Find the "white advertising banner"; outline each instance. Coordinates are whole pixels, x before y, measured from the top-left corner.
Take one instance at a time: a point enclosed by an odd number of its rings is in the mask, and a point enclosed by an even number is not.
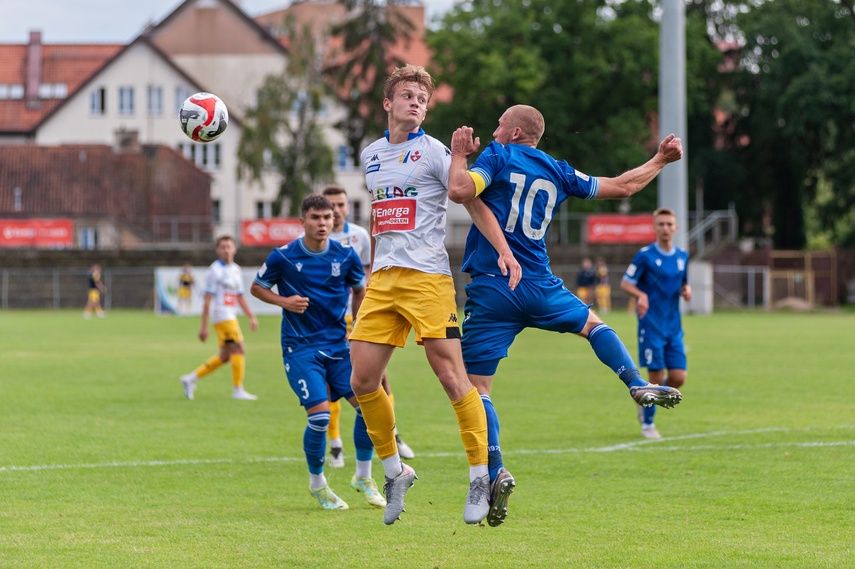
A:
[[[189,298],[179,298],[180,276],[183,271],[183,267],[156,267],[155,272],[155,313],[161,315],[200,316],[204,303],[206,267],[192,267],[190,271],[193,277],[193,284],[190,288]],[[256,269],[242,268],[245,296],[252,311],[257,315],[281,315],[281,308],[262,302],[251,295],[249,291],[256,274]]]

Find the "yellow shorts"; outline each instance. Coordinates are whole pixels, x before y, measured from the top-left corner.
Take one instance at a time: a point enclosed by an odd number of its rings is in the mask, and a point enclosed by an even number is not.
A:
[[[90,303],[99,303],[100,301],[100,291],[97,289],[89,289],[88,294],[88,299]]]
[[[421,344],[424,338],[461,338],[457,315],[456,294],[452,278],[448,275],[432,274],[405,268],[393,267],[373,273],[349,339],[403,347],[411,328],[415,329],[417,343]]]
[[[219,346],[223,346],[227,343],[242,343],[244,339],[237,320],[227,320],[212,325],[217,334]]]
[[[177,293],[178,298],[187,299],[191,298],[191,289],[188,287],[179,287]]]

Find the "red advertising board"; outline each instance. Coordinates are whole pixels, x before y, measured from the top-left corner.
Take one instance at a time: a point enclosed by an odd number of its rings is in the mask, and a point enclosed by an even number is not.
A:
[[[276,219],[257,219],[242,222],[241,235],[241,246],[270,246],[277,247],[288,243],[300,237],[304,231],[298,218],[278,218]]]
[[[31,248],[61,248],[72,247],[74,232],[72,219],[37,219],[0,219],[0,247]]]
[[[657,239],[653,226],[653,214],[637,214],[633,215],[611,214],[592,214],[587,217],[587,242],[594,244],[638,244],[651,243]]]

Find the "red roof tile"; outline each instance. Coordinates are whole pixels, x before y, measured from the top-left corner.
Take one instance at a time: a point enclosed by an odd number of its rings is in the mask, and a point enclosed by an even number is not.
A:
[[[40,84],[65,84],[67,88],[67,96],[71,96],[81,85],[119,53],[125,46],[117,44],[42,44],[42,55]],[[36,106],[28,105],[25,99],[0,99],[0,132],[29,133],[46,116],[61,103],[63,99],[42,99]],[[0,44],[0,85],[19,85],[23,87],[26,83],[28,44]]]

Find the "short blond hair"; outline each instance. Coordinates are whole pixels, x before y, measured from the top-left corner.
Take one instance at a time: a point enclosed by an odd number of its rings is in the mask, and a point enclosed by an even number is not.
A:
[[[661,215],[668,215],[672,216],[676,218],[676,215],[674,211],[668,208],[664,207],[656,209],[653,214],[654,218]]]
[[[393,98],[395,91],[400,84],[413,82],[418,84],[427,92],[429,101],[436,87],[433,79],[423,66],[407,65],[395,69],[395,70],[386,80],[384,86],[384,97],[390,100]]]

